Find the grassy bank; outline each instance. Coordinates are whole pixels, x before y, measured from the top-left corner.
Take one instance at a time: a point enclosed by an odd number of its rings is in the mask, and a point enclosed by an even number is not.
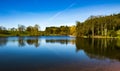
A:
[[[114,37],[108,36],[80,36],[80,38],[116,38],[114,39],[120,38],[119,36]]]

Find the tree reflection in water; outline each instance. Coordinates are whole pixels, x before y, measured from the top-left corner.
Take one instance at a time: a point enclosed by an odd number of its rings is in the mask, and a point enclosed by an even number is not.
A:
[[[40,43],[39,42],[39,38],[38,37],[34,37],[36,38],[28,39],[25,41],[30,45],[34,45],[36,48],[39,47]]]
[[[39,47],[40,43],[39,42],[39,38],[38,37],[34,37],[30,38],[32,37],[27,38],[23,37],[19,37],[18,39],[19,47],[23,47],[27,44],[26,43],[29,45],[34,45],[36,48]]]
[[[62,39],[46,39],[46,43],[56,43],[65,44],[68,45],[66,44],[70,43],[74,45],[75,44],[75,40]]]
[[[47,43],[57,43],[64,44],[68,45],[66,44],[71,44],[76,45],[76,51],[83,50],[84,50],[87,55],[92,58],[97,58],[102,59],[106,58],[115,59],[120,61],[120,52],[119,54],[120,50],[120,39],[90,39],[76,38],[76,40],[74,39],[47,39],[45,40],[47,45]],[[40,39],[42,38],[36,37],[17,37],[17,39],[13,38],[11,36],[12,41],[14,39],[16,43],[17,42],[18,42],[18,46],[21,47],[27,46],[28,43],[29,46],[34,45],[36,48],[40,46]],[[2,47],[6,45],[8,41],[9,42],[12,42],[9,38],[5,37],[1,37],[0,40],[0,47]]]
[[[115,59],[120,61],[120,52],[119,54],[120,50],[120,43],[117,42],[120,42],[120,40],[112,39],[90,39],[76,38],[76,49],[77,51],[82,50],[84,50],[89,57],[94,58],[102,59],[106,58]]]
[[[17,37],[17,39],[14,38],[14,37],[10,37],[10,39],[8,37],[0,37],[0,47],[2,47],[2,46],[6,46],[7,42],[18,42],[18,45],[19,47],[23,47],[26,46],[26,42],[28,45],[34,45],[36,48],[39,47],[40,44],[40,42],[39,42],[39,37],[32,37],[32,38],[30,37],[29,38],[26,38],[26,37]],[[10,39],[12,39],[11,41]],[[18,39],[18,40],[17,40]]]
[[[8,38],[6,37],[0,37],[0,47],[5,46],[7,44],[8,40]]]
[[[25,41],[24,37],[18,37],[18,41],[19,47],[24,47],[25,45]]]

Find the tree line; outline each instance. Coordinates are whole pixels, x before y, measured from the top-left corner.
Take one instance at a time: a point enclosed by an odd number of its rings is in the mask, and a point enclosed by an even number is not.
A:
[[[54,35],[52,34],[57,35],[69,35],[70,31],[69,27],[67,26],[61,26],[59,27],[46,27],[45,32],[46,35]]]
[[[91,37],[100,36],[111,37],[115,37],[120,35],[120,14],[112,14],[114,15],[104,16],[92,16],[88,18],[85,22],[80,22],[78,21],[76,25],[76,36],[79,37],[84,37],[82,36]]]
[[[24,25],[18,25],[18,28],[13,28],[15,27],[11,28],[8,29],[2,26],[0,26],[0,36],[57,36],[62,35],[66,36],[70,34],[70,27],[68,26],[66,26],[54,27],[56,26],[49,27],[45,27],[47,28],[43,31],[40,30],[40,26],[36,24],[37,25],[25,27]]]
[[[55,36],[62,35],[66,35],[66,36],[70,35],[78,37],[119,37],[120,35],[120,14],[111,14],[113,15],[105,16],[92,16],[88,18],[88,19],[83,22],[81,22],[77,21],[76,24],[77,25],[71,26],[66,26],[54,27],[56,26],[49,27],[45,27],[47,28],[43,31],[40,30],[40,26],[37,24],[33,26],[30,26],[26,27],[23,25],[18,25],[18,28],[13,28],[7,29],[4,27],[0,26],[0,36],[10,35],[11,36],[48,36],[52,35]]]
[[[25,27],[24,25],[18,25],[18,28],[13,28],[15,27],[11,28],[8,29],[2,26],[0,26],[0,36],[39,36],[40,34],[39,30],[40,32],[40,26],[36,24],[37,25]]]

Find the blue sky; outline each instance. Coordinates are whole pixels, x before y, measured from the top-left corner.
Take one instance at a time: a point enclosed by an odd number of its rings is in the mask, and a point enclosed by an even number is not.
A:
[[[52,26],[69,25],[75,25],[76,23],[74,22],[79,21],[81,21],[82,22],[88,18],[89,16],[93,15],[97,16],[98,15],[109,15],[115,13],[120,13],[120,0],[0,0],[0,25],[4,26],[8,28],[17,27],[19,23],[20,24],[27,26],[31,25],[32,26],[36,24],[39,24],[41,28],[41,30],[44,30],[46,26]]]

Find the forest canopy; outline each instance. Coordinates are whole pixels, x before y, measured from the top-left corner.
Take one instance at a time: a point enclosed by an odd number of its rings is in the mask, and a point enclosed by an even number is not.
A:
[[[98,36],[102,36],[113,37],[120,36],[120,14],[112,14],[114,15],[104,16],[93,16],[89,17],[86,21],[81,23],[81,22],[78,21],[76,25],[76,36],[78,37],[85,36],[89,37],[93,36],[91,37]]]

